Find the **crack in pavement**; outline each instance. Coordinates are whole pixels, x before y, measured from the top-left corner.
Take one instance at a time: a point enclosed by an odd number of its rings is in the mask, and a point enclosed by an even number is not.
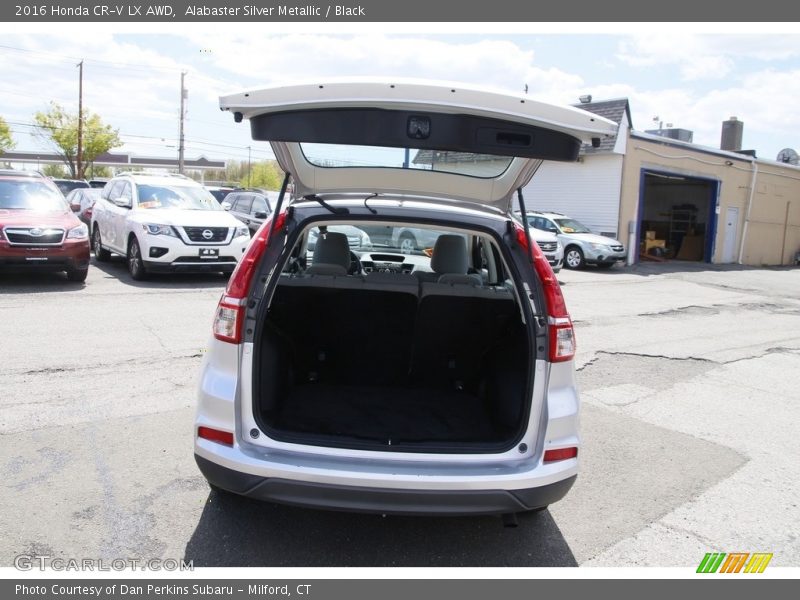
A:
[[[689,305],[661,311],[640,313],[635,316],[646,317],[666,317],[690,315],[697,315],[701,316],[710,315],[717,315],[724,311],[732,312],[739,311],[756,311],[762,313],[767,313],[781,315],[800,316],[800,307],[793,304],[779,304],[772,302],[743,302],[734,304],[723,304],[717,303],[706,306],[700,305]]]
[[[144,366],[156,364],[163,364],[164,357],[150,359],[132,358],[113,362],[90,365],[82,365],[71,367],[46,367],[24,371],[16,370],[9,370],[4,374],[11,375],[42,375],[83,371],[101,370],[111,367],[128,365],[134,363],[137,365]],[[170,355],[169,359],[187,359],[202,358],[204,351],[192,354]]]
[[[800,354],[800,348],[786,347],[780,346],[765,349],[763,352],[749,356],[723,361],[719,361],[702,357],[688,356],[683,357],[625,351],[616,351],[604,350],[596,351],[593,358],[586,362],[583,366],[576,368],[576,372],[580,372],[593,365],[598,361],[601,355],[616,356],[624,356],[644,358],[661,359],[672,361],[693,361],[722,366],[728,365],[744,361],[762,358],[771,354]]]

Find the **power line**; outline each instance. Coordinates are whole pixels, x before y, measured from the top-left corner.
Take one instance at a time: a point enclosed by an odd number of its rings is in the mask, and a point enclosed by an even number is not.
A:
[[[87,59],[87,61],[98,66],[105,64],[111,66],[135,69],[140,70],[157,70],[173,72],[180,72],[182,69],[178,67],[165,67],[153,66],[140,63],[127,63],[101,60],[97,59]],[[68,56],[58,53],[28,49],[5,45],[0,44],[0,49],[42,56],[55,57],[47,59],[54,62],[66,62],[71,63],[81,58]]]
[[[187,70],[185,67],[163,67],[138,63],[131,63],[108,61],[96,59],[85,59],[87,63],[91,64],[94,68],[105,69],[125,69],[137,71],[161,71],[175,73]],[[36,55],[54,63],[71,63],[76,60],[79,60],[78,57],[69,57],[64,55],[51,52],[27,49],[0,44],[0,49],[29,54]],[[228,83],[201,73],[192,69],[188,69],[188,73],[194,77],[218,84],[222,83],[229,87],[237,87]]]
[[[197,138],[186,138],[186,142],[195,144],[204,145],[233,149],[238,149],[245,150],[247,146],[239,146],[214,142]],[[33,123],[28,123],[17,121],[6,121],[10,125],[22,126],[36,129],[40,128],[58,130],[71,130],[71,127],[61,127],[49,125],[40,125]],[[172,138],[161,136],[134,134],[119,132],[118,135],[122,137],[126,137],[164,141]],[[251,151],[273,156],[272,152],[268,150],[255,148]],[[30,134],[30,132],[25,132],[21,131],[17,133],[23,133]]]

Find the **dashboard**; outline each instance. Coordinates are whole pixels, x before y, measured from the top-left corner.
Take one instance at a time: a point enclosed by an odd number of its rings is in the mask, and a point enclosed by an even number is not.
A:
[[[374,272],[383,273],[411,273],[421,271],[430,272],[430,258],[423,255],[406,255],[398,253],[384,252],[366,252],[358,254],[364,273],[370,273]]]

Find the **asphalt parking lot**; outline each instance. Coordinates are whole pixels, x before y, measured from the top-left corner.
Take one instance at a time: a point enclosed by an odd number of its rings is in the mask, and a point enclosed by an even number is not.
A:
[[[105,265],[93,263],[86,285],[69,283],[60,275],[0,275],[0,340],[3,366],[0,372],[0,566],[11,566],[16,554],[43,554],[68,558],[187,558],[199,566],[694,566],[707,551],[774,552],[773,566],[800,563],[800,478],[800,439],[796,433],[800,410],[800,269],[713,268],[684,264],[563,272],[560,277],[577,332],[579,382],[583,398],[581,474],[568,498],[542,513],[521,516],[518,529],[503,528],[497,518],[399,518],[323,512],[271,505],[210,493],[191,456],[195,380],[224,278],[214,275],[132,282],[120,260]]]

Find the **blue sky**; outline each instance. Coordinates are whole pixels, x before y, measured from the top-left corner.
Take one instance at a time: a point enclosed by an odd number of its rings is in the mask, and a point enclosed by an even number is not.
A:
[[[83,26],[79,33],[62,27],[16,34],[8,24],[0,24],[0,115],[10,122],[20,150],[47,149],[28,134],[33,113],[53,100],[73,109],[77,108],[77,59],[85,59],[84,83],[85,105],[121,131],[125,151],[170,157],[176,153],[180,70],[186,70],[189,99],[186,132],[188,158],[247,159],[247,146],[252,145],[254,159],[271,155],[267,144],[250,142],[247,124],[234,125],[229,114],[219,112],[215,98],[232,90],[295,79],[377,75],[442,79],[489,85],[520,92],[527,83],[530,95],[553,102],[574,103],[580,94],[592,94],[595,100],[629,97],[636,130],[652,129],[654,118],[695,132],[695,143],[718,147],[721,122],[734,115],[744,122],[744,148],[756,148],[760,157],[773,158],[784,147],[800,148],[800,34],[708,34],[685,32],[673,25],[654,25],[643,32],[613,35],[581,34],[426,34],[352,33],[269,34],[262,28],[224,24],[208,27],[180,24],[163,33],[125,33],[130,29],[109,25]]]

